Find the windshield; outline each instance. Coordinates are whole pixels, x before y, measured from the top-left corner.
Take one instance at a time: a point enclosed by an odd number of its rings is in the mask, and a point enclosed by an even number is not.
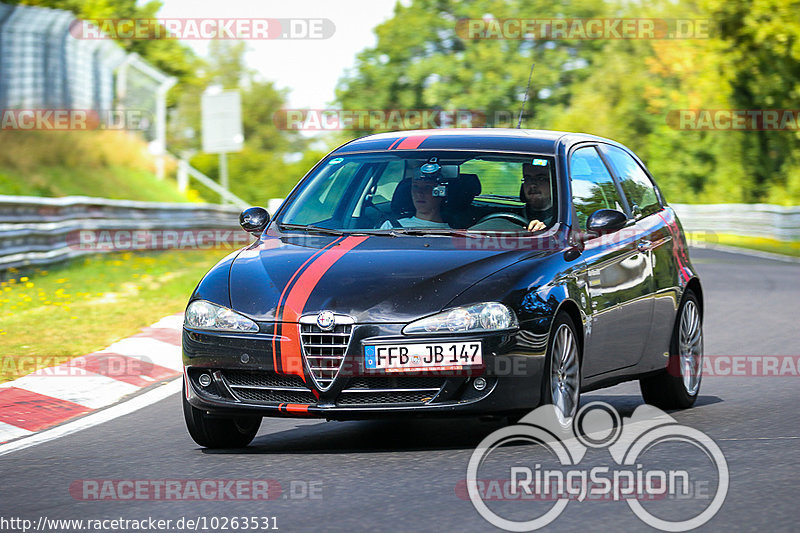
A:
[[[277,221],[283,229],[298,229],[305,226],[343,231],[410,232],[422,230],[429,232],[448,232],[452,230],[489,231],[525,231],[532,220],[538,220],[548,228],[556,222],[556,186],[553,157],[544,156],[435,151],[415,153],[389,153],[359,154],[328,157],[315,171],[294,196]]]

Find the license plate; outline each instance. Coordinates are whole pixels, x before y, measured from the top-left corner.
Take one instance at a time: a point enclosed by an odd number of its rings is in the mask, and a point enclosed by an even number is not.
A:
[[[383,369],[387,371],[403,371],[436,369],[443,370],[451,370],[482,365],[481,341],[469,341],[467,342],[437,343],[389,344],[365,345],[365,368],[369,370],[374,369]]]

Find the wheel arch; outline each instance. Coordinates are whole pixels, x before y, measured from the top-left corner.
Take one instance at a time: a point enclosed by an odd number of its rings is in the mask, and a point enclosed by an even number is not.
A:
[[[553,316],[553,320],[551,322],[551,330],[548,336],[552,335],[552,324],[555,323],[555,319],[558,314],[562,312],[566,313],[572,320],[576,328],[576,334],[579,344],[579,357],[582,363],[584,352],[584,328],[582,315],[579,306],[574,300],[567,298],[562,301],[557,308]]]
[[[704,301],[703,296],[702,287],[698,278],[693,276],[688,282],[684,290],[684,296],[687,290],[691,290],[697,298],[701,320],[704,315]]]

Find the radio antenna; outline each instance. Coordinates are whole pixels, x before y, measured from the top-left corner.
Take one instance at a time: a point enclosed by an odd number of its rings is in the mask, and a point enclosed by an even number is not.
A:
[[[532,75],[534,69],[535,63],[532,63],[529,75],[528,83],[526,89],[523,100],[522,106],[520,111],[517,129],[520,129],[526,102],[531,83]]]

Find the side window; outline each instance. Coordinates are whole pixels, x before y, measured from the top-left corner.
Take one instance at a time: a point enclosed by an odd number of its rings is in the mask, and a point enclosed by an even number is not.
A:
[[[629,201],[632,209],[636,210],[635,205],[645,216],[659,211],[661,207],[654,187],[650,179],[638,163],[626,152],[616,147],[610,146],[603,146],[602,151],[608,158],[621,179],[621,186],[625,195]]]
[[[608,170],[594,147],[584,147],[573,152],[570,159],[570,174],[572,190],[572,199],[581,229],[586,229],[586,221],[593,212],[599,209],[615,209],[624,212],[618,190]]]

